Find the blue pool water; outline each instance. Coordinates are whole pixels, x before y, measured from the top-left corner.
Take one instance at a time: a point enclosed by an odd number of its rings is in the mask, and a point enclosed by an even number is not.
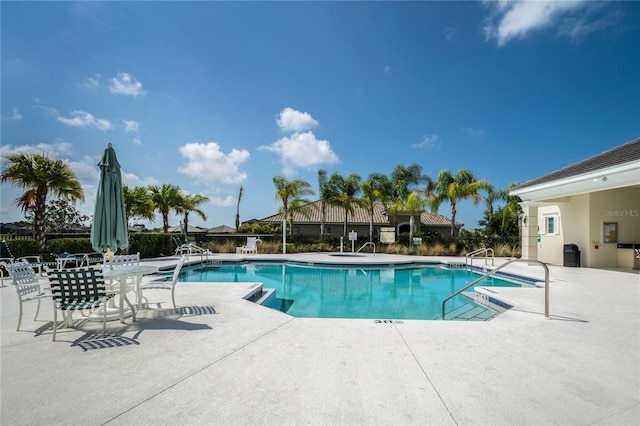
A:
[[[263,288],[273,288],[276,292],[263,304],[271,308],[280,310],[296,317],[331,318],[414,319],[439,319],[441,315],[441,304],[443,299],[478,278],[479,274],[463,269],[450,269],[439,266],[384,267],[306,266],[270,263],[266,264],[246,264],[211,266],[186,269],[179,280],[183,282],[263,282]],[[518,287],[522,284],[493,277],[480,282],[482,286]],[[471,302],[469,298],[458,296],[447,302],[447,312]]]

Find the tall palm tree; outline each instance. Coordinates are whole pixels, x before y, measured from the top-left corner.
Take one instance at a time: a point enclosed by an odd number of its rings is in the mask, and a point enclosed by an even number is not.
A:
[[[292,234],[295,223],[294,224],[295,213],[298,213],[308,219],[311,217],[311,212],[316,209],[316,205],[312,203],[305,199],[295,199],[290,202],[288,211],[288,215],[289,231],[290,235]]]
[[[239,210],[240,204],[244,191],[244,187],[241,185],[239,189],[238,197],[237,202],[237,206],[235,224],[236,230],[239,229],[240,225],[240,217]]]
[[[128,223],[131,218],[141,218],[151,221],[155,218],[154,209],[154,205],[149,188],[141,186],[137,186],[130,188],[123,184],[123,195],[125,207],[125,211],[127,222]]]
[[[431,210],[436,214],[442,202],[449,202],[451,209],[451,237],[457,237],[457,229],[455,225],[456,212],[456,206],[459,201],[466,199],[472,199],[475,206],[484,198],[479,192],[482,190],[492,191],[492,186],[487,180],[477,180],[469,169],[461,169],[453,176],[448,169],[441,170],[437,181],[433,185],[433,199],[431,203]]]
[[[301,179],[289,180],[282,176],[276,176],[272,178],[276,190],[275,197],[276,201],[280,201],[282,204],[281,211],[283,215],[283,253],[286,253],[286,233],[287,221],[289,218],[289,211],[292,205],[295,206],[299,206],[304,203],[310,202],[304,198],[309,195],[313,195],[314,191],[309,183]]]
[[[151,194],[152,201],[154,202],[154,210],[157,210],[161,213],[163,221],[163,232],[168,233],[169,226],[168,219],[169,213],[172,211],[179,214],[182,201],[182,196],[180,188],[176,185],[166,183],[161,186],[153,185],[149,187]]]
[[[430,178],[422,173],[422,166],[415,163],[406,167],[401,164],[397,164],[392,171],[390,179],[392,183],[392,191],[393,201],[401,200],[405,200],[409,193],[418,189],[421,184],[430,181]]]
[[[189,215],[191,211],[199,215],[202,220],[206,221],[207,217],[203,210],[201,210],[198,206],[206,202],[210,201],[210,198],[206,196],[198,194],[188,194],[182,193],[182,199],[180,204],[177,209],[178,213],[181,213],[185,216],[183,221],[184,227],[185,239],[189,238],[188,237],[188,231]]]
[[[330,195],[327,192],[327,171],[322,169],[318,170],[318,183],[320,199],[321,216],[320,225],[320,241],[323,242],[324,240],[324,234],[326,218],[326,202]]]
[[[362,191],[362,196],[358,201],[361,206],[366,209],[369,215],[369,226],[370,242],[373,242],[373,222],[375,205],[382,203],[386,209],[388,208],[387,203],[391,196],[390,181],[386,176],[378,173],[370,174],[368,179],[362,183],[361,187]]]
[[[329,203],[343,208],[345,212],[345,215],[343,231],[343,236],[347,237],[348,217],[348,213],[354,214],[354,205],[361,190],[360,185],[361,177],[354,172],[345,178],[338,173],[334,173],[329,180],[327,184],[331,192]]]
[[[519,203],[522,201],[520,197],[510,195],[509,190],[491,190],[486,198],[487,212],[488,220],[493,220],[494,213],[493,204],[497,201],[501,201],[505,202],[505,206],[500,210],[502,214],[500,219],[501,221],[501,231],[505,231],[509,228],[509,224],[516,220],[522,209]],[[510,189],[519,185],[516,183],[511,183],[509,186]]]
[[[393,215],[400,213],[408,213],[410,218],[409,244],[412,244],[415,225],[414,216],[422,212],[428,200],[422,199],[417,191],[413,191],[408,194],[406,201],[400,200],[396,200],[392,206]]]
[[[15,186],[22,188],[26,190],[20,197],[15,200],[15,205],[21,208],[24,213],[33,212],[34,219],[33,235],[39,245],[40,254],[44,255],[46,247],[46,240],[45,217],[47,201],[47,197],[50,193],[58,198],[63,198],[73,202],[78,201],[84,201],[84,193],[78,178],[69,165],[60,160],[54,160],[39,154],[10,154],[3,157],[7,160],[7,167],[1,171],[0,182],[8,182]]]

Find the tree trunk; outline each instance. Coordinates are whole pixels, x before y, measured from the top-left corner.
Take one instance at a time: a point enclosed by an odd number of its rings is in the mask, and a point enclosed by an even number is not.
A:
[[[345,209],[345,217],[343,231],[343,236],[346,237],[347,235],[348,217],[348,210]]]
[[[412,247],[413,243],[414,224],[414,218],[413,214],[410,214],[410,219],[409,246]]]
[[[320,241],[324,243],[324,234],[326,215],[326,210],[324,201],[320,201],[321,205],[321,213],[320,234]]]
[[[168,221],[168,213],[164,213],[164,212],[162,213],[163,219],[163,229],[164,233],[168,233],[169,226]]]
[[[189,213],[187,211],[184,216],[184,230],[185,242],[189,241],[188,240],[188,224],[189,220],[188,217]]]
[[[369,225],[370,235],[370,242],[373,242],[373,213],[374,215],[373,208],[370,212],[370,221]]]
[[[456,204],[453,202],[451,202],[451,237],[454,238],[457,236],[456,233],[455,219],[456,217]]]
[[[46,248],[46,234],[45,223],[46,203],[47,191],[46,189],[42,191],[38,191],[36,198],[36,203],[34,207],[34,228],[33,230],[35,239],[38,243],[41,258],[43,258]]]

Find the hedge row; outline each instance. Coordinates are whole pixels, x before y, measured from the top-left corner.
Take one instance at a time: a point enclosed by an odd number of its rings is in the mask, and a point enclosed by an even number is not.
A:
[[[163,233],[133,233],[129,235],[129,244],[128,253],[135,253],[140,252],[141,258],[147,258],[164,256],[174,254],[176,248],[172,235]],[[91,246],[88,234],[84,236],[64,237],[55,236],[57,237],[47,240],[47,247],[44,257],[44,261],[54,261],[57,254],[66,253],[91,253],[95,251]],[[40,252],[37,242],[32,239],[13,239],[6,242],[12,256],[17,258],[30,255],[36,255]]]

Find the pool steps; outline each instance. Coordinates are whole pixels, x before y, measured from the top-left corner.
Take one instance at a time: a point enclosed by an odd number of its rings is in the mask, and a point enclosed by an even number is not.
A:
[[[501,300],[491,294],[492,292],[485,288],[476,288],[474,292],[464,292],[460,296],[468,298],[469,302],[446,313],[447,320],[478,321],[487,321],[497,316],[506,310],[510,309],[513,305],[504,300]]]

